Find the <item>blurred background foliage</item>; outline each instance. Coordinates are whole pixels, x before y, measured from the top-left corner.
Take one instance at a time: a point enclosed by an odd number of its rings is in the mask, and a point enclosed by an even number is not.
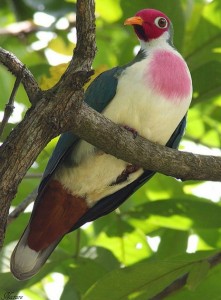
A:
[[[220,299],[221,264],[210,270],[204,259],[214,254],[221,245],[221,226],[220,183],[183,182],[158,174],[146,184],[132,196],[116,211],[100,219],[65,237],[40,273],[30,280],[23,282],[16,281],[9,272],[9,259],[12,249],[27,223],[30,213],[30,207],[8,226],[4,248],[1,254],[0,295],[8,291],[21,296],[25,299],[66,299],[103,300],[130,299],[143,300],[150,299],[172,282],[187,272],[190,274],[185,287],[170,295],[166,299]],[[97,54],[93,64],[96,74],[114,66],[126,63],[132,59],[137,48],[138,42],[130,27],[123,27],[123,21],[142,8],[154,8],[164,11],[171,19],[175,28],[174,44],[186,59],[192,75],[194,89],[192,105],[188,117],[188,124],[181,148],[193,152],[215,154],[220,155],[221,105],[221,0],[96,0],[97,34]],[[0,46],[14,53],[34,74],[42,88],[46,89],[55,84],[66,68],[76,42],[76,1],[46,0],[0,0]],[[25,177],[13,202],[12,210],[38,185],[42,173],[57,139],[53,139],[42,152]],[[20,87],[16,99],[14,111],[0,141],[1,143],[22,118],[30,104],[22,87]],[[0,66],[0,118],[2,118],[4,109],[11,92],[15,79],[7,70]]]

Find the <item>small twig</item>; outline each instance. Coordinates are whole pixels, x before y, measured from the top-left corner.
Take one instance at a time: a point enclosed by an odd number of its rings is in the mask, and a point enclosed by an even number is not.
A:
[[[8,225],[15,219],[26,209],[28,205],[34,201],[37,195],[38,188],[37,190],[37,188],[31,192],[15,209],[9,214],[7,221],[7,225]]]
[[[24,179],[36,179],[34,178],[38,179],[36,178],[42,178],[43,173],[29,173],[25,175]]]
[[[21,73],[23,74],[22,81],[23,85],[28,96],[30,102],[34,105],[37,103],[38,97],[40,97],[41,93],[41,89],[39,88],[38,84],[33,75],[27,68],[18,58],[8,51],[0,47],[0,63],[6,67],[7,67],[10,72],[17,77],[19,77]]]
[[[177,291],[184,287],[186,284],[187,279],[188,277],[188,273],[182,276],[182,277],[177,279],[168,286],[162,291],[158,294],[151,298],[150,300],[160,300],[164,299],[168,296],[173,294]]]
[[[19,36],[24,34],[28,34],[34,32],[35,32],[38,30],[40,30],[39,26],[38,26],[31,21],[29,20],[25,20],[27,21],[16,22],[9,25],[3,28],[0,28],[0,35],[2,36],[6,35]]]
[[[22,80],[23,76],[23,70],[22,68],[20,75],[16,78],[13,89],[8,102],[5,107],[4,113],[2,121],[0,125],[0,138],[6,125],[7,124],[10,117],[14,109],[14,99],[17,91]]]

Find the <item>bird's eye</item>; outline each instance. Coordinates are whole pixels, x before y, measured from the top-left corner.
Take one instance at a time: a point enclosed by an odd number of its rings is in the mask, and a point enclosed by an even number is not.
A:
[[[156,26],[162,29],[166,28],[168,24],[167,20],[165,18],[161,17],[157,17],[154,22]]]

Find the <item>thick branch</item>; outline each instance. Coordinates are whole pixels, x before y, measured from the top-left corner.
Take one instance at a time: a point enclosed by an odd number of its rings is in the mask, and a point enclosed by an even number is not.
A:
[[[60,80],[51,90],[53,93],[58,91],[56,90],[65,87],[63,86],[69,85],[69,89],[75,88],[70,81],[76,72],[82,72],[86,71],[86,75],[88,75],[88,71],[91,71],[90,75],[94,74],[91,70],[91,57],[94,57],[96,52],[95,31],[95,23],[94,8],[95,10],[94,4],[92,0],[88,1],[90,2],[84,1],[78,1],[77,4],[76,28],[77,30],[77,44],[75,49],[73,58],[71,61],[67,70],[63,75]],[[88,9],[89,6],[92,9]],[[81,87],[82,85],[81,81],[80,83]]]
[[[202,180],[221,181],[221,157],[194,154],[186,152],[182,152],[152,143],[139,136],[134,139],[132,134],[128,133],[129,132],[122,127],[120,127],[96,112],[85,104],[77,114],[74,113],[74,117],[69,125],[76,134],[104,151],[133,164],[141,166],[146,169],[155,171],[184,180]]]
[[[75,129],[73,131],[79,136],[106,152],[136,165],[139,165],[146,169],[161,172],[161,173],[185,180],[210,180],[221,181],[220,166],[221,168],[221,158],[212,156],[198,155],[185,152],[182,152],[155,144],[139,136],[138,135],[134,141],[133,135],[123,128],[115,124],[89,107],[84,103],[81,108],[76,111],[74,109],[66,113],[66,118],[70,121],[64,125],[65,130]],[[23,137],[20,143],[24,143]],[[20,162],[16,162],[16,170],[17,168],[17,164]],[[39,148],[39,144],[37,144],[37,149]],[[41,174],[37,174],[39,177]]]
[[[91,64],[93,60],[95,52],[95,33],[94,0],[79,0],[77,4],[79,18],[82,23],[78,25],[78,35],[79,39],[77,48],[75,54],[78,59],[73,58],[72,67],[68,69],[59,84],[49,91],[43,92],[40,91],[35,80],[32,75],[17,58],[5,50],[0,49],[0,61],[17,77],[23,70],[24,78],[23,83],[32,103],[37,104],[29,109],[24,119],[11,133],[5,142],[0,148],[0,175],[1,179],[0,186],[0,197],[1,201],[0,214],[0,247],[2,246],[4,234],[10,203],[16,193],[18,185],[33,162],[40,152],[51,139],[60,133],[70,128],[67,124],[71,122],[70,111],[77,111],[83,98],[83,85],[88,79],[91,69]],[[36,102],[36,94],[39,101]],[[85,49],[86,40],[88,44]],[[68,114],[70,119],[66,118]]]

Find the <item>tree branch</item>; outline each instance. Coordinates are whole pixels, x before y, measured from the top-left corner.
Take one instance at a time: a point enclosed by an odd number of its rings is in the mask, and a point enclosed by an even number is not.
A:
[[[25,66],[16,56],[4,49],[0,47],[0,63],[1,63],[6,67],[7,67],[10,72],[18,78],[18,77],[22,77],[22,82],[29,99],[29,101],[33,104],[35,104],[39,95],[40,91],[41,91],[37,83],[37,82],[32,74]]]
[[[0,138],[6,125],[7,124],[10,117],[13,111],[14,107],[14,101],[15,95],[19,87],[20,83],[22,79],[23,74],[20,74],[20,76],[16,78],[16,80],[11,94],[8,102],[5,107],[4,113],[2,121],[0,125]]]
[[[91,73],[91,66],[95,53],[95,33],[94,0],[80,0],[77,2],[78,26],[78,41],[74,56],[70,66],[58,84],[53,89],[43,92],[39,88],[33,76],[14,55],[5,50],[0,48],[0,61],[17,77],[22,71],[24,72],[23,83],[30,100],[35,105],[30,108],[22,121],[11,133],[5,142],[0,148],[0,175],[1,179],[0,186],[0,197],[1,201],[0,210],[0,247],[2,247],[4,235],[10,203],[16,193],[18,185],[31,165],[40,152],[52,138],[70,128],[68,125],[72,118],[68,119],[67,114],[70,118],[70,111],[78,111],[83,97],[83,86],[88,79]]]
[[[29,173],[27,174],[26,174],[24,178],[27,179],[35,179],[33,178],[38,179],[42,178],[43,174],[44,173]]]
[[[126,161],[136,165],[141,166],[145,169],[156,171],[183,180],[202,180],[221,181],[221,174],[220,170],[221,166],[221,157],[204,155],[193,154],[188,152],[183,152],[156,144],[149,141],[138,135],[134,140],[133,135],[127,132],[128,131],[112,122],[89,107],[84,103],[76,115],[75,112],[70,129],[80,137],[86,140],[106,152]],[[73,116],[73,112],[69,112]]]
[[[7,225],[9,224],[21,214],[26,209],[29,204],[33,202],[36,198],[38,189],[36,188],[13,210],[9,215],[7,221]]]
[[[16,22],[9,25],[4,28],[0,28],[0,35],[6,35],[19,36],[31,33],[36,31],[39,30],[39,26],[35,25],[33,21],[27,20],[26,21]]]

